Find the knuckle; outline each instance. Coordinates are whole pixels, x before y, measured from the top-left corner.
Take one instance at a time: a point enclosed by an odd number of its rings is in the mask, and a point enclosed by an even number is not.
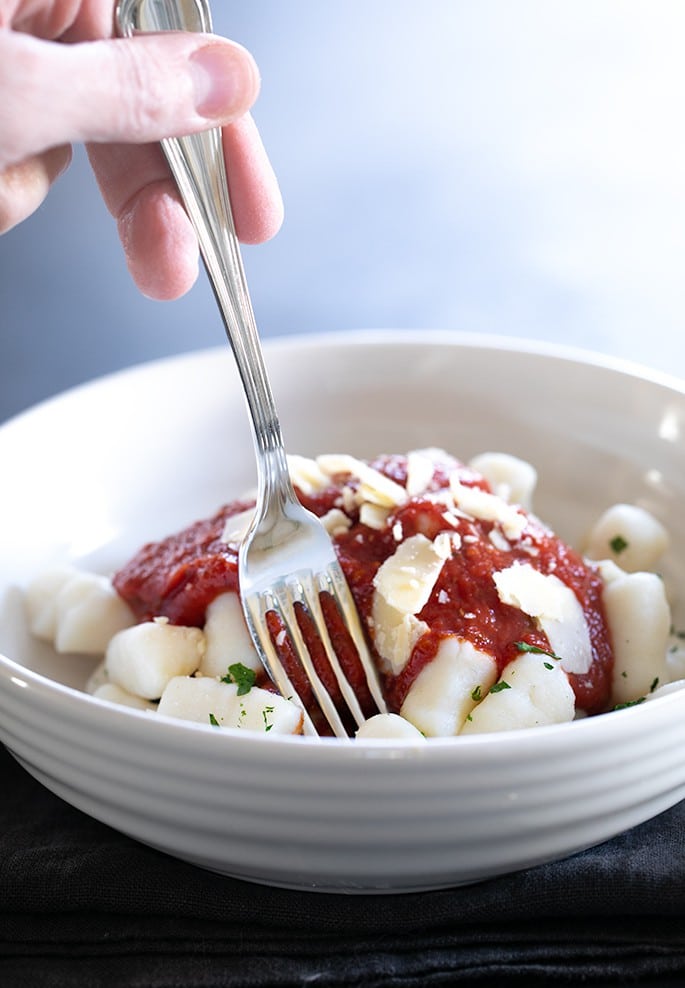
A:
[[[123,94],[119,109],[119,127],[133,142],[145,142],[164,136],[169,116],[170,100],[168,72],[160,57],[148,46],[124,43],[116,49],[118,53],[116,72],[118,91]]]

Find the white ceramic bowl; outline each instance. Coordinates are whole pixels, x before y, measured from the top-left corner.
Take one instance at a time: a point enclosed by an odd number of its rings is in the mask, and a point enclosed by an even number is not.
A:
[[[412,744],[248,736],[118,708],[80,692],[93,663],[60,655],[28,636],[22,608],[21,585],[35,573],[60,560],[106,572],[125,561],[143,542],[179,528],[253,485],[253,455],[244,402],[227,348],[150,364],[82,387],[11,421],[0,432],[2,557],[0,568],[0,738],[35,777],[74,806],[144,842],[218,872],[272,884],[349,892],[417,890],[469,882],[571,854],[653,816],[685,796],[685,693],[674,693],[636,707],[568,725]],[[526,343],[422,332],[277,339],[266,352],[290,452],[345,451],[364,456],[437,444],[464,458],[488,449],[506,450],[536,463],[541,475],[535,509],[573,543],[604,508],[621,499],[641,504],[667,524],[674,544],[664,567],[680,628],[685,624],[682,590],[685,585],[685,384],[586,355]]]

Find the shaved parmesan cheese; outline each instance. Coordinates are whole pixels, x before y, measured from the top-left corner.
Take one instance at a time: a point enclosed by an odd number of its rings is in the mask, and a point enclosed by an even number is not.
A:
[[[374,588],[391,606],[404,613],[416,614],[426,605],[439,576],[444,562],[450,553],[450,538],[438,536],[433,542],[419,533],[407,539],[399,545],[394,554],[386,559],[377,572],[373,582]]]
[[[520,538],[527,523],[526,516],[517,510],[516,506],[508,504],[499,497],[477,488],[464,485],[458,480],[458,474],[454,473],[450,478],[450,486],[454,501],[458,508],[475,518],[500,524],[507,538],[513,540]]]
[[[527,563],[517,564],[495,573],[493,577],[501,602],[518,608],[536,620],[539,627],[547,636],[552,651],[561,658],[561,665],[566,672],[580,674],[587,672],[592,662],[592,650],[587,622],[581,605],[573,591],[553,574],[542,574]]]
[[[251,508],[227,518],[221,537],[221,541],[227,544],[238,544],[242,542],[246,535],[252,521],[255,509]]]
[[[390,605],[381,594],[377,593],[373,596],[371,619],[371,627],[375,647],[379,655],[385,662],[393,675],[398,675],[407,663],[418,640],[429,630],[428,625],[411,614],[402,611]]]
[[[359,495],[361,499],[390,508],[405,504],[408,499],[407,493],[404,488],[364,462],[346,454],[326,454],[317,458],[317,463],[322,470],[331,477],[337,474],[351,474],[359,480]]]
[[[407,493],[411,496],[416,496],[424,492],[429,485],[433,477],[435,467],[434,462],[429,455],[422,451],[413,451],[408,453],[407,460],[407,478],[406,487]]]
[[[543,617],[555,620],[561,620],[564,612],[564,586],[557,577],[545,575],[528,564],[513,563],[513,565],[494,574],[493,578],[501,601],[520,610],[533,617]]]
[[[293,485],[299,488],[304,494],[311,495],[325,488],[329,482],[329,477],[320,467],[316,460],[299,455],[289,454],[287,458],[288,471]]]
[[[496,528],[492,528],[488,537],[491,544],[496,548],[502,551],[510,551],[511,547],[510,543],[505,537],[500,530]]]
[[[379,505],[368,502],[364,502],[360,508],[359,519],[362,524],[379,531],[383,530],[386,526],[388,518],[390,513],[390,509]]]
[[[325,515],[321,517],[321,521],[328,533],[332,536],[348,531],[352,524],[350,519],[343,511],[338,508],[331,508]]]
[[[400,543],[394,554],[386,559],[377,572],[373,582],[374,590],[371,616],[376,649],[396,676],[408,660],[418,639],[428,630],[428,626],[415,617],[427,603],[440,574],[444,562],[451,552],[451,535],[441,532],[433,541],[421,534],[417,534]]]

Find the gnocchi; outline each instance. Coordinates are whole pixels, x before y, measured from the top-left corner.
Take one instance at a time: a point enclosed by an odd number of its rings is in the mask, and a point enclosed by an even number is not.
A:
[[[537,475],[533,466],[511,455],[487,451],[464,465],[443,451],[431,448],[365,462],[346,454],[290,458],[291,477],[305,502],[320,515],[333,540],[369,636],[392,713],[369,717],[357,730],[357,738],[389,738],[413,742],[562,723],[656,696],[685,682],[685,640],[676,634],[663,582],[652,570],[669,546],[666,528],[644,509],[624,504],[607,509],[588,533],[581,554],[566,546],[532,514]],[[53,642],[56,650],[102,656],[103,660],[88,689],[99,699],[209,726],[279,734],[302,732],[301,705],[272,691],[250,637],[236,590],[237,548],[252,514],[249,496],[199,525],[203,540],[189,553],[186,582],[168,597],[162,591],[167,556],[175,553],[175,535],[143,549],[145,567],[135,558],[111,579],[65,567],[38,575],[25,592],[29,625],[34,635]],[[208,592],[201,579],[208,560],[226,576],[224,590]]]

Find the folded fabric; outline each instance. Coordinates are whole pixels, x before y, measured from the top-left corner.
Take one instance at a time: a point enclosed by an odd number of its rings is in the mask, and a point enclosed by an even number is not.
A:
[[[36,783],[4,750],[0,750],[0,782],[4,796],[0,809],[0,985],[63,988],[108,986],[150,988],[288,988],[301,985],[344,986],[537,985],[680,985],[685,983],[685,802],[609,842],[563,861],[470,886],[415,894],[347,896],[277,889],[214,875],[143,846],[75,810]]]

